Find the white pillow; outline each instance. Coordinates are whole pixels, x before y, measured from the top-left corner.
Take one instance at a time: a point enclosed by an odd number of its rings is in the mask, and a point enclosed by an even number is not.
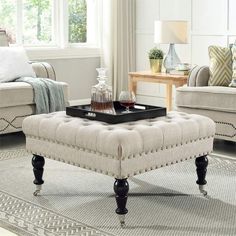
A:
[[[35,73],[32,67],[28,62],[29,61],[25,51],[24,48],[20,47],[0,47],[0,82],[9,82],[14,80],[20,77],[36,77]]]

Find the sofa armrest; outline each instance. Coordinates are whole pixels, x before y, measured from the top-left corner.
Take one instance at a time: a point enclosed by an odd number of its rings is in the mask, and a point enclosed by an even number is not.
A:
[[[30,61],[29,63],[31,64],[36,74],[36,77],[47,78],[51,79],[56,81],[56,76],[54,68],[49,63],[45,62],[36,62]],[[69,88],[67,83],[63,82],[58,82],[62,84],[63,88],[64,97],[66,105],[67,106],[69,106]]]
[[[56,80],[56,76],[55,71],[52,66],[48,63],[44,62],[31,62],[33,61],[29,62],[32,66],[34,71],[35,71],[36,75],[36,77],[47,78],[54,80]]]
[[[63,91],[65,103],[66,106],[69,106],[69,87],[67,83],[63,82],[57,82],[60,83],[63,87]]]
[[[209,71],[209,67],[207,66],[197,66],[193,68],[189,76],[188,81],[188,86],[193,87],[204,86],[208,86],[208,82],[210,75]]]

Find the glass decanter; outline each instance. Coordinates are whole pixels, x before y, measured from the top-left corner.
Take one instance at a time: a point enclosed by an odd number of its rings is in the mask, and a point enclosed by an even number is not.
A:
[[[107,70],[106,68],[97,68],[98,76],[97,78],[98,82],[99,83],[92,87],[91,94],[91,110],[94,111],[102,112],[107,113],[115,113],[114,106],[113,108],[112,93],[112,87],[106,84],[107,76],[106,74]]]

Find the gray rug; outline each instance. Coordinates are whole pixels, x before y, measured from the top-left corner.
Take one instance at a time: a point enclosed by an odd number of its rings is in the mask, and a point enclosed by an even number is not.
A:
[[[170,235],[235,235],[236,229],[236,161],[215,156],[210,157],[207,177],[208,183],[207,188],[209,195],[207,199],[199,193],[196,183],[196,177],[194,160],[188,161],[143,174],[130,179],[130,192],[127,206],[129,210],[126,219],[127,228],[121,229],[115,212],[115,201],[113,191],[113,178],[55,161],[46,159],[44,178],[45,182],[41,196],[35,197],[32,194],[34,190],[31,162],[31,157],[23,150],[0,150],[0,226],[21,235],[115,235],[119,236]]]

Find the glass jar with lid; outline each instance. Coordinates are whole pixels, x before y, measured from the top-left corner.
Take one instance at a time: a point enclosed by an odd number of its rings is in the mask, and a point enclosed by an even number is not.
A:
[[[91,92],[91,110],[94,111],[108,113],[115,113],[114,106],[113,108],[112,94],[112,90],[111,86],[107,85],[106,80],[107,82],[107,74],[106,76],[107,69],[105,68],[97,68],[98,76],[97,78],[98,82],[99,83],[92,87]]]

